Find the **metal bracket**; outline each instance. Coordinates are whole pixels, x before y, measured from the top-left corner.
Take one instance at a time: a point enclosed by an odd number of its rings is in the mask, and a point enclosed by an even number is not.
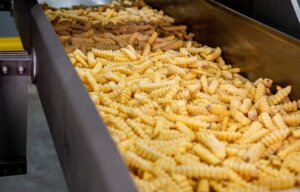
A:
[[[36,71],[37,73],[36,66],[35,52],[36,51],[32,50],[32,56],[27,53],[29,52],[25,51],[17,51],[10,52],[12,51],[4,52],[0,52],[0,76],[31,76],[32,78],[32,82],[35,83],[36,79]]]
[[[0,127],[3,129],[0,129],[0,177],[3,176],[24,174],[27,172],[26,149],[27,106],[27,76],[31,76],[32,83],[36,83],[36,75],[37,73],[35,51],[33,48],[32,55],[29,55],[27,51],[7,52],[0,52],[0,96],[1,100],[0,103]],[[16,121],[17,117],[19,121]]]

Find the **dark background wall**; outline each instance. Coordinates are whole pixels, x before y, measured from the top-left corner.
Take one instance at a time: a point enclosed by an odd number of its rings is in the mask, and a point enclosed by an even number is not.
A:
[[[255,19],[272,27],[290,35],[296,38],[300,39],[300,23],[297,18],[295,11],[292,4],[291,0],[215,0],[235,10]],[[299,5],[300,4],[300,0],[297,0]]]

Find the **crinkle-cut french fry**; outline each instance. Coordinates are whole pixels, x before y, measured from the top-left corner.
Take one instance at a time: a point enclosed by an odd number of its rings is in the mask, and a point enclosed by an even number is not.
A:
[[[93,92],[89,93],[91,99],[95,105],[99,105],[99,98],[97,94]]]
[[[177,66],[173,65],[169,65],[168,68],[168,69],[169,74],[173,75],[171,74],[176,74],[185,75],[186,74],[186,70]]]
[[[289,188],[293,187],[295,183],[295,178],[293,175],[289,174],[283,174],[279,176],[273,177],[265,174],[261,176],[258,181],[257,184],[265,186],[272,190],[286,189]]]
[[[91,73],[96,75],[97,74],[102,70],[102,66],[101,62],[97,62],[96,60],[96,64],[91,71]]]
[[[240,161],[232,160],[228,159],[223,162],[224,165],[230,168],[244,176],[258,177],[258,171],[255,164],[248,163],[242,162],[244,161]]]
[[[275,96],[269,91],[273,80],[260,78],[253,83],[239,75],[240,69],[225,63],[221,56],[221,49],[204,46],[194,41],[191,34],[187,34],[186,27],[173,24],[174,19],[139,2],[126,0],[94,8],[50,9],[46,11],[72,63],[112,136],[130,169],[131,174],[140,191],[195,191],[199,190],[210,191],[265,191],[269,189],[291,188],[300,184],[296,181],[300,174],[299,157],[300,146],[298,140],[300,133],[297,128],[300,124],[300,101],[291,101],[288,97],[291,91],[291,85],[284,88],[278,87]],[[285,176],[293,181],[286,181]],[[279,182],[274,184],[269,182]]]
[[[247,117],[252,121],[253,121],[257,120],[258,114],[258,113],[255,107],[252,107],[248,112]]]
[[[161,179],[156,179],[151,181],[147,181],[139,180],[135,179],[135,181],[141,190],[143,192],[151,191],[155,191],[161,187],[168,184],[168,180],[165,178],[159,178]]]
[[[236,78],[234,79],[233,80],[234,87],[235,86],[238,88],[242,88],[244,85],[243,81],[239,80],[241,79]],[[241,75],[237,75],[235,76],[239,76]]]
[[[131,60],[137,60],[137,57],[135,53],[129,49],[123,48],[121,50],[122,53],[125,53],[123,54]]]
[[[162,47],[162,50],[165,51],[172,50],[176,50],[183,46],[184,42],[183,44],[183,41],[179,40],[175,40],[173,41],[172,41],[168,44]]]
[[[195,133],[183,123],[181,122],[177,122],[176,125],[176,129],[177,129],[184,135],[192,141],[196,138]]]
[[[298,161],[300,156],[299,156],[300,154],[299,153],[295,153],[290,155],[286,158],[285,158],[282,166],[285,168],[287,168],[291,171],[296,172],[299,174],[300,170],[299,162]]]
[[[188,106],[187,104],[187,109],[190,114],[195,115],[208,115],[209,113],[207,107],[204,105],[195,105],[189,104]]]
[[[242,103],[239,107],[239,111],[240,111],[245,114],[247,114],[249,111],[252,105],[252,103],[251,99],[247,98],[244,98]]]
[[[110,51],[96,49],[92,49],[93,52],[95,56],[100,57],[106,59],[113,59],[116,55],[114,52]]]
[[[256,101],[260,99],[260,96],[261,98],[264,94],[265,96],[265,87],[263,83],[258,83],[256,89],[255,95],[255,99]]]
[[[226,79],[233,79],[233,76],[231,72],[227,70],[222,70],[221,73],[222,77]]]
[[[94,36],[93,39],[97,44],[97,42],[104,45],[116,45],[115,41],[112,40],[112,39],[105,37],[100,37]]]
[[[243,157],[244,159],[245,160],[251,163],[253,163],[257,161],[262,155],[265,150],[265,146],[260,141],[259,143],[253,144],[252,144],[244,155]]]
[[[92,29],[89,30],[83,33],[79,34],[72,35],[74,36],[72,37],[86,38],[92,38],[94,34],[94,30]]]
[[[86,78],[88,83],[91,87],[94,92],[98,92],[99,90],[99,86],[96,81],[92,74],[90,72],[86,72],[88,73],[85,73]]]
[[[160,88],[169,87],[174,85],[177,83],[174,81],[162,81],[164,82],[152,83],[145,83],[141,82],[139,87],[141,90],[142,91],[147,91],[147,92],[149,91],[156,90]]]
[[[284,121],[282,116],[280,116],[282,115],[278,113],[274,115],[272,119],[274,123],[277,127],[279,129],[284,128],[288,128]]]
[[[180,189],[178,190],[183,191],[189,192],[193,191],[193,188],[189,182],[188,178],[186,176],[178,174],[172,174],[171,176],[174,181],[176,182]]]
[[[124,119],[120,117],[109,116],[107,119],[108,124],[110,124],[116,128],[123,131],[129,138],[137,138],[137,135],[135,134],[130,126],[128,126]]]
[[[267,96],[263,95],[264,96],[261,96],[257,102],[258,102],[258,109],[260,112],[264,112],[269,113],[271,112],[271,109],[267,99]]]
[[[155,41],[158,36],[158,33],[157,32],[153,32],[151,36],[148,41],[149,45],[152,45]]]
[[[270,156],[275,154],[282,146],[283,142],[282,141],[278,141],[280,142],[277,142],[272,145],[265,150],[262,156],[265,157],[270,157]]]
[[[143,157],[145,158],[153,161],[161,158],[166,158],[166,156],[160,152],[156,150],[156,149],[146,145],[147,144],[145,144],[141,142],[137,142],[136,145],[136,150],[137,154],[138,154]]]
[[[291,131],[292,133],[295,138],[299,138],[300,136],[300,127],[294,127],[294,129],[293,127]]]
[[[187,57],[183,58],[179,57],[180,58],[175,59],[175,65],[177,65],[181,67],[189,67],[189,66],[194,64],[198,61],[197,60],[195,57],[185,58]]]
[[[164,27],[162,27],[163,30],[168,31],[186,31],[187,30],[187,26],[183,25],[179,26],[174,26],[168,27],[170,26]]]
[[[89,65],[91,68],[95,66],[96,64],[96,60],[94,56],[93,52],[88,52],[87,56],[87,60]]]
[[[264,112],[260,114],[259,118],[260,122],[264,124],[266,128],[268,128],[270,130],[276,130],[277,128],[274,124],[269,114],[269,113]]]
[[[111,71],[107,71],[104,75],[104,76],[107,80],[115,82],[119,82],[120,78],[120,77]]]
[[[167,140],[178,139],[185,138],[185,136],[178,131],[174,130],[163,130],[159,131],[157,139],[160,140]]]
[[[225,158],[226,154],[226,152],[225,145],[218,140],[213,134],[209,134],[204,132],[199,132],[197,135],[197,139],[211,150],[215,156],[223,160]]]
[[[208,180],[206,179],[201,179],[198,184],[197,188],[197,192],[209,192],[210,190],[210,185]]]
[[[87,61],[86,63],[87,58],[81,51],[77,49],[77,51],[76,49],[73,53],[75,59],[84,67],[88,67]]]
[[[176,153],[174,157],[175,161],[179,164],[185,165],[192,164],[200,164],[202,163],[199,158],[199,157],[193,154],[189,153],[181,153],[183,154]]]
[[[283,149],[279,151],[278,152],[278,156],[282,158],[286,158],[287,156],[293,152],[294,152],[300,149],[300,141],[296,141],[294,142],[288,146]]]
[[[125,88],[122,93],[121,96],[120,100],[121,99],[120,103],[124,103],[122,104],[127,103],[128,103],[131,98],[131,90],[129,88]]]
[[[283,128],[276,130],[270,133],[264,137],[261,141],[266,147],[267,147],[277,142],[281,141],[287,137],[290,131],[288,131],[290,130],[286,128]]]
[[[193,149],[194,153],[203,161],[209,164],[213,164],[211,165],[218,164],[220,161],[220,159],[219,159],[207,149],[201,145],[199,144],[197,145],[195,145]]]
[[[230,94],[235,95],[233,96],[238,96],[245,97],[247,94],[247,90],[242,88],[237,88],[233,85],[229,84],[222,84],[221,86],[220,84],[220,89],[222,89],[229,93]]]
[[[207,55],[206,59],[210,61],[217,59],[217,58],[221,55],[222,51],[218,46],[211,54]]]
[[[169,92],[170,88],[171,87],[165,87],[158,89],[151,92],[149,96],[151,97],[149,98],[157,98],[161,97],[165,95]]]
[[[77,45],[81,44],[90,45],[94,44],[94,40],[89,38],[79,37],[74,37],[70,39],[70,40],[72,44],[73,45]]]
[[[135,32],[130,38],[128,42],[129,45],[133,45],[136,40],[137,40],[140,35],[140,33],[139,32]]]
[[[130,153],[129,151],[124,154],[125,160],[129,165],[130,166],[141,169],[147,171],[151,171],[152,167],[153,167],[153,163],[142,158],[136,155],[135,153],[131,152]]]
[[[296,126],[300,125],[300,113],[290,113],[292,114],[285,115],[283,118],[286,124],[290,126]]]
[[[205,165],[179,165],[181,166],[177,166],[173,171],[176,173],[182,174],[187,176],[189,177],[199,178],[217,179],[215,180],[229,179],[230,175],[228,173],[226,168],[213,166]]]
[[[247,137],[242,140],[241,139],[241,143],[253,143],[258,141],[269,133],[269,130],[262,128],[264,129],[259,129],[255,132],[254,132]]]
[[[209,84],[209,85],[207,89],[208,89],[208,93],[211,95],[215,93],[217,88],[219,84],[219,80],[215,79]]]
[[[220,140],[227,141],[234,141],[240,138],[243,135],[239,132],[232,131],[228,131],[212,130],[200,130],[200,132],[205,132],[213,134],[217,138]]]
[[[291,90],[291,86],[287,86],[286,88],[280,90],[274,95],[269,97],[269,102],[274,105],[278,104],[280,102],[286,97],[290,94]]]
[[[244,114],[238,111],[233,111],[232,114],[231,114],[234,119],[240,123],[245,126],[246,125],[250,124],[251,122]]]
[[[204,75],[202,75],[200,79],[201,85],[203,92],[207,93],[208,91],[208,84],[207,77]]]
[[[174,169],[175,166],[176,168],[176,163],[174,159],[169,157],[164,157],[166,158],[160,158],[156,160],[154,164],[156,164],[154,165],[164,170],[168,171]]]
[[[292,101],[282,104],[282,108],[287,112],[293,112],[297,111],[298,107],[298,105],[296,101]]]
[[[228,107],[226,105],[218,104],[209,104],[206,106],[207,110],[208,111],[213,114],[222,116],[225,115],[229,115]]]

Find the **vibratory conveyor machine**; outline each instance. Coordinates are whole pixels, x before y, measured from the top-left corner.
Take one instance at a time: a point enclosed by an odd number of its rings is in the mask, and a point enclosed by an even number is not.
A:
[[[133,192],[137,190],[133,183],[117,149],[105,126],[88,95],[51,25],[40,6],[36,0],[12,0],[12,12],[24,46],[27,52],[0,53],[0,127],[0,175],[9,175],[26,173],[26,129],[27,107],[27,75],[31,75],[33,81],[36,85],[38,92],[52,135],[60,162],[70,191],[91,192],[95,191],[116,192]],[[196,40],[213,47],[220,46],[223,51],[223,56],[226,61],[240,67],[243,71],[243,75],[251,80],[261,77],[272,78],[276,84],[285,85],[289,84],[293,85],[293,96],[300,98],[300,42],[286,35],[231,10],[212,0],[150,0],[146,2],[156,8],[161,9],[181,23],[187,24],[190,31],[196,34]],[[74,4],[94,5],[91,1],[75,1]],[[56,4],[47,3],[51,6],[66,6],[66,4],[57,5],[57,3],[69,3],[62,1],[52,1]],[[104,0],[96,3],[105,3]]]

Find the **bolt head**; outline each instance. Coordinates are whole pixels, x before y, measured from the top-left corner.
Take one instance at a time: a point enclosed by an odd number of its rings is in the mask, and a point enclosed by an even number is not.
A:
[[[8,67],[4,65],[4,66],[1,67],[1,70],[3,74],[7,74],[8,72]]]
[[[20,65],[19,67],[18,65],[18,70],[19,74],[23,74],[24,72],[24,67]]]

